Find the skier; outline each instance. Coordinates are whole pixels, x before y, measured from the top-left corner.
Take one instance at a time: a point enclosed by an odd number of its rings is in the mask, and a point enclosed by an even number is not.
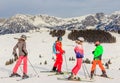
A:
[[[84,38],[83,37],[79,37],[76,41],[76,45],[77,44],[74,49],[74,53],[75,51],[77,61],[76,64],[72,70],[71,74],[68,78],[68,80],[73,79],[77,79],[76,76],[81,67],[82,63],[82,59],[84,56],[84,52],[83,45],[82,45],[84,41]]]
[[[55,72],[57,72],[57,74],[63,74],[63,72],[61,70],[63,61],[63,57],[62,56],[65,52],[62,48],[62,37],[58,37],[56,42],[54,44],[53,48],[55,52],[56,56],[56,60],[53,67],[52,71]]]
[[[102,72],[102,75],[100,76],[107,77],[107,75],[105,69],[102,64],[102,56],[104,49],[103,51],[103,46],[99,44],[101,43],[98,41],[97,41],[94,43],[96,47],[94,51],[92,53],[94,56],[94,58],[92,62],[91,73],[91,79],[93,79],[93,75],[96,68],[96,64],[98,64]]]
[[[14,76],[18,77],[22,77],[17,73],[18,68],[23,60],[23,74],[22,78],[28,78],[29,76],[27,74],[27,57],[28,53],[26,49],[26,42],[24,41],[28,38],[24,35],[20,35],[22,36],[19,38],[18,37],[18,41],[16,45],[14,46],[13,51],[13,55],[17,55],[17,51],[16,53],[17,47],[19,52],[19,57],[14,68],[13,69],[13,73],[9,76],[12,77],[16,77]]]

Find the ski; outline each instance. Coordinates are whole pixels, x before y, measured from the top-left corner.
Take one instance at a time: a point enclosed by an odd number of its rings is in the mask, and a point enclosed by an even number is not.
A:
[[[29,78],[21,78],[21,79],[17,79],[16,81],[21,81]],[[29,77],[30,78],[30,77]]]
[[[16,80],[16,81],[20,81],[25,80],[31,78],[36,77],[36,75],[31,75],[33,74],[29,75],[30,76],[26,78],[22,78],[21,76],[21,78]]]
[[[51,71],[39,71],[42,73],[55,73],[57,72]]]
[[[32,77],[27,77],[29,78],[21,78],[16,80],[16,81],[20,81],[31,78]]]
[[[18,78],[22,76],[15,76],[13,77],[7,76],[3,77],[0,77],[0,79],[11,78]]]
[[[5,77],[0,77],[0,79],[8,78],[12,78],[7,76]]]
[[[72,72],[64,72],[61,74],[57,73],[49,74],[48,76],[60,75],[70,74]]]
[[[104,77],[100,75],[94,75],[97,76],[110,79],[114,79],[114,78],[107,76],[108,77]]]
[[[66,78],[57,78],[57,80],[61,80],[68,81],[75,81],[88,82],[94,82],[96,80],[84,79],[79,79],[81,80],[74,79],[74,80]]]
[[[61,74],[53,73],[55,74],[49,74],[48,76],[60,75],[63,75],[65,73]]]
[[[19,77],[9,77],[5,76],[7,77],[0,77],[0,79],[10,79],[21,78]]]
[[[9,78],[11,78],[7,76],[5,77],[0,77],[0,79]]]

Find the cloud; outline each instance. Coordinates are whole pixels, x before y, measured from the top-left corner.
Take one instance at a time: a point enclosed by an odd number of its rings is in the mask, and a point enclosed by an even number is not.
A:
[[[4,0],[0,1],[0,13],[1,11],[0,17],[7,17],[12,16],[18,13],[35,14],[46,14],[54,16],[65,17],[69,17],[78,16],[86,14],[98,12],[102,12],[109,13],[120,9],[119,2],[120,4],[120,0]]]

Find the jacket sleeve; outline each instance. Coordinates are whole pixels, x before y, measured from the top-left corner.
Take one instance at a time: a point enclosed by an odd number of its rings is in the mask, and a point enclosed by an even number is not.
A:
[[[26,41],[23,45],[23,52],[26,54],[24,55],[28,55],[28,53],[26,47]]]
[[[18,47],[18,43],[14,46],[13,50],[13,54],[16,54],[16,50]]]

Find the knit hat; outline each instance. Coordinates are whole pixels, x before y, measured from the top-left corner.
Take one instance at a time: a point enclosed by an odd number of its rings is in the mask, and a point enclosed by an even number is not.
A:
[[[95,45],[99,45],[100,43],[101,42],[97,41],[96,40]]]

